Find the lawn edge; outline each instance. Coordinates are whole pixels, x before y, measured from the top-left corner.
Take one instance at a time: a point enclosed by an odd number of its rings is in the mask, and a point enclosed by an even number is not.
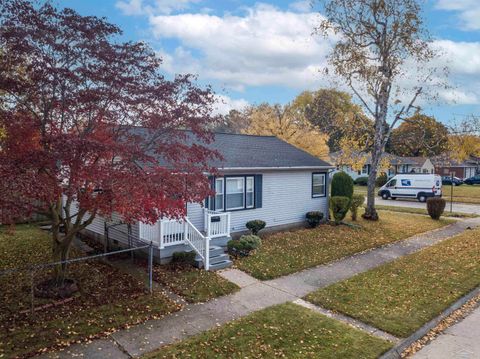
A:
[[[447,308],[441,312],[442,313],[425,324],[411,335],[403,340],[381,356],[380,355],[379,359],[397,359],[402,358],[402,353],[415,342],[425,336],[428,332],[434,328],[443,320],[450,315],[455,311],[459,309],[468,302],[480,294],[480,285],[467,294],[456,301]]]

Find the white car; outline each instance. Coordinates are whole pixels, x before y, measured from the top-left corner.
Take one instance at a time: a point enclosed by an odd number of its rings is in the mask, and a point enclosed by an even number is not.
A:
[[[442,197],[442,180],[439,175],[429,174],[398,174],[392,178],[383,186],[379,189],[378,194],[380,196],[384,199],[409,198],[414,198],[422,202],[426,202],[427,198],[432,197]]]

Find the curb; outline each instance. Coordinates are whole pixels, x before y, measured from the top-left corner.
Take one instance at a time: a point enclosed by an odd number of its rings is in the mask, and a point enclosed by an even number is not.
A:
[[[480,294],[480,287],[477,287],[469,293],[455,302],[449,307],[442,312],[441,314],[424,325],[410,336],[406,338],[392,348],[381,356],[380,355],[379,359],[397,359],[401,358],[402,352],[406,349],[412,344],[423,337],[432,329],[437,326],[440,322],[469,301]]]

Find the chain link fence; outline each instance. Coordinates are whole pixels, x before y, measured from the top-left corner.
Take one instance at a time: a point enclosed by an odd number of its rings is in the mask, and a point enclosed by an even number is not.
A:
[[[152,277],[153,273],[153,256],[154,246],[135,237],[123,228],[113,227],[108,229],[104,244],[81,234],[76,240],[75,244],[70,253],[70,259],[64,261],[34,264],[30,266],[4,269],[0,271],[0,286],[2,295],[0,297],[0,321],[9,321],[38,313],[53,307],[59,307],[70,302],[80,305],[95,305],[107,303],[110,296],[114,295],[134,298],[136,294],[147,290],[151,293],[153,289]],[[66,272],[64,284],[60,289],[53,289],[51,284],[55,277],[55,270],[62,266]],[[135,265],[133,259],[141,259],[147,266],[146,270]]]

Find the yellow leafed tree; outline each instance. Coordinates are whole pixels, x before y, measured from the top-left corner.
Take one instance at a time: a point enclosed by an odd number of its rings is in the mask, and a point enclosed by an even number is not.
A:
[[[242,132],[246,134],[257,135],[273,135],[315,156],[327,160],[329,151],[327,144],[328,137],[306,121],[300,111],[296,111],[295,107],[288,105],[284,106],[278,105],[261,104],[261,105],[253,107],[248,110],[249,124]]]

